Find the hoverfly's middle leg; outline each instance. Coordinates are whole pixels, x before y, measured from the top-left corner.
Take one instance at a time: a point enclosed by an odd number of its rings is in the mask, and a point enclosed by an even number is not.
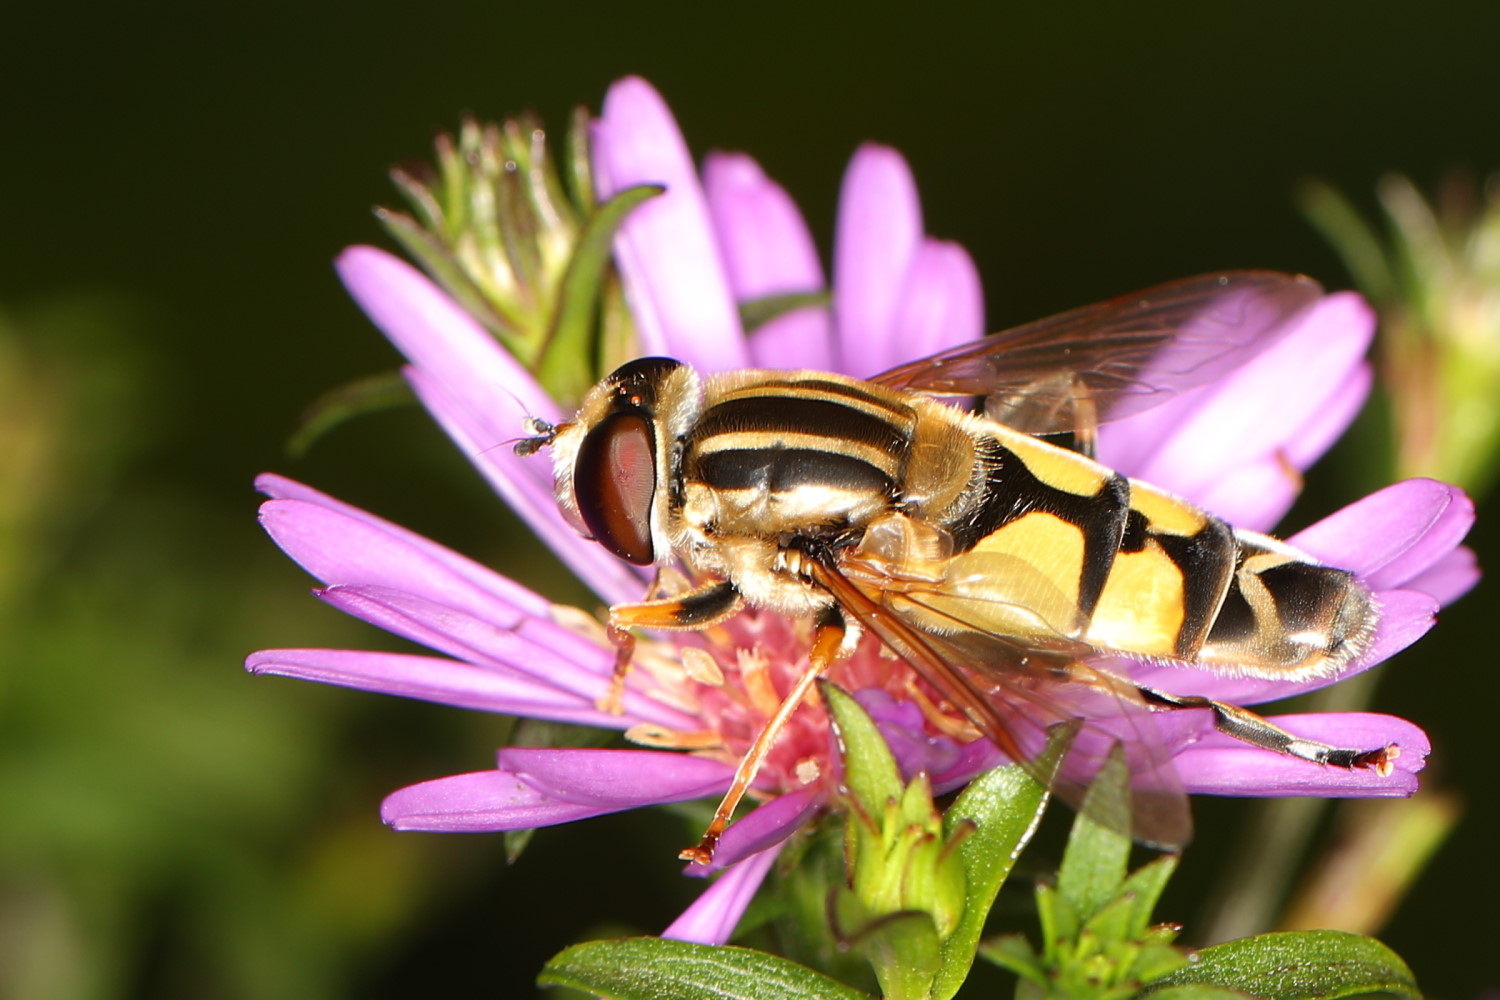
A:
[[[624,686],[637,640],[630,629],[702,630],[723,621],[742,609],[743,601],[738,591],[729,581],[718,581],[674,597],[612,606],[608,615],[607,634],[617,652],[609,691],[597,701],[597,707],[612,714],[622,714]]]
[[[783,729],[815,683],[842,655],[849,632],[842,612],[834,605],[819,614],[810,651],[808,668],[796,682],[740,761],[732,782],[698,844],[679,853],[680,859],[705,865],[711,862],[719,841],[741,799],[749,789],[766,757]]]
[[[1400,754],[1400,747],[1395,744],[1368,750],[1339,747],[1298,737],[1257,714],[1238,706],[1198,696],[1179,696],[1140,686],[1140,692],[1148,704],[1175,709],[1207,708],[1214,713],[1215,728],[1220,732],[1251,745],[1321,765],[1329,765],[1347,769],[1368,768],[1387,778],[1393,771],[1393,762]]]

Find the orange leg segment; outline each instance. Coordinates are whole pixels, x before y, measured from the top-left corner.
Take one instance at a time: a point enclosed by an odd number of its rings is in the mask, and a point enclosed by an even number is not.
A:
[[[718,843],[738,804],[752,784],[766,757],[786,724],[816,682],[838,658],[847,631],[841,616],[833,615],[819,622],[810,652],[808,669],[797,681],[741,760],[730,788],[721,802],[710,824],[697,845],[680,852],[680,859],[707,865],[712,859]]]

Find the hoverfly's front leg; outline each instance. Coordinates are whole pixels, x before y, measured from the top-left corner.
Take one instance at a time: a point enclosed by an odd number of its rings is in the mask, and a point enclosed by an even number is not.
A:
[[[1369,768],[1382,777],[1388,777],[1393,771],[1393,762],[1400,754],[1400,747],[1395,744],[1368,750],[1338,747],[1298,737],[1254,713],[1240,707],[1198,696],[1178,696],[1141,686],[1140,692],[1149,704],[1178,709],[1206,708],[1213,712],[1216,730],[1251,745],[1321,765],[1329,765],[1348,769]]]
[[[680,852],[679,857],[683,860],[705,865],[711,862],[719,841],[738,804],[750,787],[767,755],[774,745],[780,733],[815,683],[840,657],[849,634],[843,615],[835,605],[819,614],[810,651],[808,669],[796,682],[740,761],[732,783],[698,844]]]
[[[744,604],[736,588],[728,580],[714,583],[675,597],[614,606],[610,608],[607,627],[608,636],[616,651],[616,660],[609,690],[597,703],[597,707],[612,714],[622,714],[624,686],[637,640],[630,629],[702,630],[723,621],[739,611]]]

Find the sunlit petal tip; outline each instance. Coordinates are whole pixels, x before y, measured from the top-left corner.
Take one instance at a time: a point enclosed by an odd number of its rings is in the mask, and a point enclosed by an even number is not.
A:
[[[884,368],[912,358],[923,357],[954,346],[979,339],[985,334],[983,293],[978,271],[967,251],[958,243],[928,238],[920,246],[908,276],[902,299],[897,308],[894,342],[897,356],[880,361]]]
[[[923,221],[916,186],[907,162],[897,151],[885,146],[866,144],[856,152],[846,173],[841,191],[834,247],[834,299],[839,331],[840,366],[849,374],[871,375],[890,365],[881,363],[896,356],[899,346],[893,342],[895,318],[909,271],[923,239]]]
[[[405,787],[387,796],[381,807],[381,820],[398,831],[450,832],[494,832],[548,826],[614,811],[560,802],[550,799],[513,775],[500,770],[489,770],[445,777]]]
[[[820,291],[825,282],[813,238],[793,200],[780,186],[768,178],[753,159],[741,153],[713,153],[707,158],[704,169],[704,188],[734,295],[740,301],[776,294]]]
[[[731,868],[711,885],[670,925],[662,932],[661,937],[720,946],[730,940],[737,925],[782,848],[779,844],[748,858]]]
[[[1315,461],[1352,422],[1368,390],[1365,357],[1373,331],[1373,316],[1364,300],[1350,292],[1321,298],[1295,318],[1266,333],[1270,346],[1224,377],[1152,409],[1101,429],[1099,455],[1115,468],[1184,496],[1242,527],[1267,531],[1285,512],[1301,487],[1299,473]],[[1284,480],[1264,495],[1253,481],[1231,489],[1225,481],[1258,464],[1264,467],[1255,477]]]
[[[1346,507],[1290,538],[1291,544],[1332,565],[1352,570],[1377,590],[1397,588],[1437,564],[1456,548],[1475,520],[1473,502],[1460,488],[1430,479],[1411,479],[1389,486]]]
[[[708,371],[745,367],[749,358],[711,224],[708,207],[687,146],[666,103],[650,84],[636,76],[619,80],[609,89],[595,134],[594,160],[600,165],[597,175],[601,198],[640,184],[665,185],[667,192],[639,206],[628,217],[616,237],[616,253],[645,353],[673,356]]]
[[[720,761],[673,752],[637,749],[533,748],[506,747],[497,753],[498,766],[552,799],[580,804],[622,809],[667,802],[683,801],[723,793],[732,781],[734,768]]]
[[[1403,584],[1404,589],[1420,592],[1428,595],[1442,605],[1447,605],[1465,594],[1479,583],[1482,575],[1475,552],[1466,546],[1460,546],[1426,570],[1419,573]]]

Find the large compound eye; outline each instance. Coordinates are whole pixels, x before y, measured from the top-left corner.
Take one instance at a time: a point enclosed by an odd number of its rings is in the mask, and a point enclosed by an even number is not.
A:
[[[588,433],[580,447],[574,470],[574,490],[579,513],[594,538],[623,560],[642,565],[654,562],[650,517],[656,490],[656,474],[651,426],[644,416],[629,412],[612,414]]]

